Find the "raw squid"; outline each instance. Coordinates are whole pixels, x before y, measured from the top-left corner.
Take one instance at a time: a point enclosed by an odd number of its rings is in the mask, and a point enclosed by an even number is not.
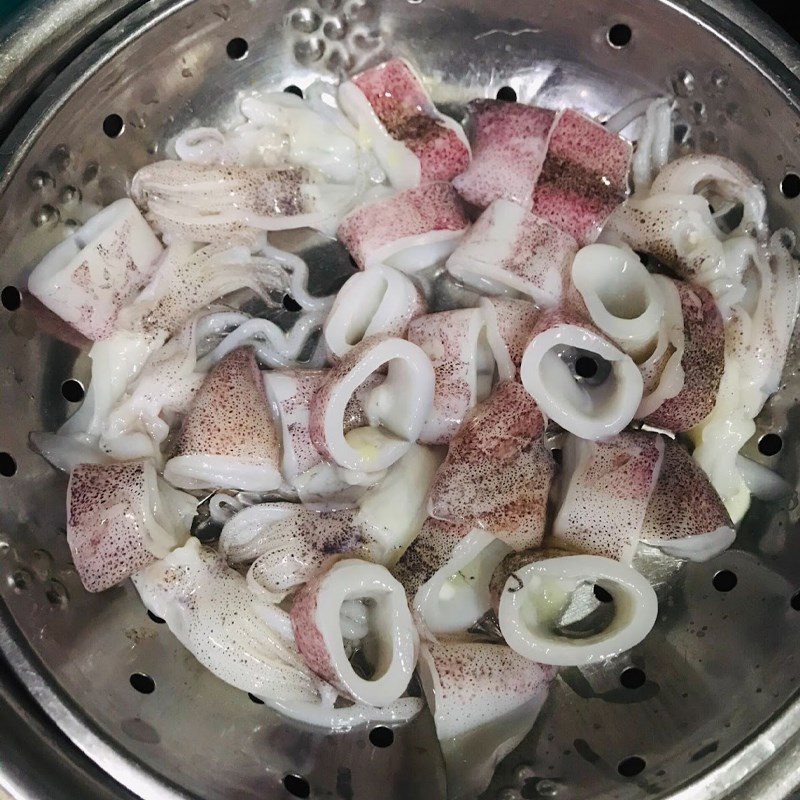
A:
[[[531,207],[533,194],[547,151],[547,143],[556,113],[550,110],[496,100],[481,99],[470,102],[468,106],[468,130],[473,146],[473,159],[467,169],[453,180],[453,184],[461,195],[471,204],[484,208],[501,197],[527,209]]]
[[[491,393],[495,363],[486,333],[485,319],[481,308],[446,311],[422,316],[411,322],[408,329],[408,340],[421,348],[431,360],[435,375],[435,387],[432,409],[419,435],[421,441],[433,444],[445,444],[450,441],[469,411]]]
[[[445,761],[447,780],[447,796],[453,800],[476,798],[488,787],[497,764],[519,744],[532,727],[547,697],[549,685],[557,672],[551,667],[530,661],[518,655],[505,645],[482,642],[448,640],[422,643],[419,671],[424,692],[433,716]]]
[[[363,340],[377,334],[405,337],[410,322],[426,312],[426,301],[419,289],[401,272],[386,266],[376,266],[367,271],[354,274],[340,289],[323,327],[323,333],[329,356],[338,360]]]
[[[310,227],[329,233],[335,230],[338,221],[355,202],[358,192],[355,187],[322,182],[309,170],[297,167],[257,167],[225,166],[177,161],[162,161],[140,168],[131,183],[131,196],[164,235],[200,242],[216,242],[227,240],[256,241],[260,232]]]
[[[211,371],[196,395],[193,403],[183,422],[175,456],[168,461],[163,474],[170,483],[183,488],[194,489],[207,488],[216,489],[223,488],[263,492],[277,489],[281,484],[279,439],[269,412],[262,378],[251,349],[242,348],[229,354]]]
[[[643,122],[642,131],[637,140],[632,162],[632,182],[636,193],[643,193],[648,190],[655,176],[668,162],[673,135],[672,121],[673,101],[667,98],[657,98],[648,104]],[[605,125],[610,129],[608,120]]]
[[[479,303],[486,329],[486,335],[495,363],[499,382],[513,380],[517,377],[523,354],[532,334],[539,312],[532,304],[524,300],[494,297],[483,297]]]
[[[134,583],[146,607],[165,621],[174,635],[206,668],[226,682],[261,699],[271,708],[304,723],[334,730],[348,730],[358,724],[409,720],[422,706],[412,698],[403,699],[382,709],[357,704],[344,707],[334,707],[338,692],[316,676],[307,668],[295,644],[290,620],[286,612],[252,593],[241,575],[228,567],[222,557],[191,538],[188,543],[160,561],[134,575]]]
[[[394,574],[403,585],[417,619],[418,628],[427,634],[423,638],[466,631],[480,619],[490,608],[489,582],[497,565],[512,548],[482,529],[428,518],[419,534],[394,569]]]
[[[338,100],[343,111],[359,129],[359,137],[369,144],[394,187],[400,190],[412,188],[436,181],[449,181],[462,172],[470,163],[470,147],[460,125],[438,111],[425,90],[419,77],[405,60],[395,58],[357,75],[339,87]]]
[[[447,269],[458,280],[477,290],[489,294],[522,293],[544,308],[560,303],[565,279],[578,247],[574,238],[545,219],[537,217],[518,204],[506,199],[497,199],[489,206],[463,238],[447,261]]]
[[[603,441],[589,441],[569,436],[562,451],[561,503],[553,525],[553,534],[560,545],[630,563],[638,543],[648,505],[659,475],[664,454],[664,438],[654,433],[629,431]]]
[[[405,340],[377,335],[353,348],[328,375],[312,400],[310,411],[310,429],[312,441],[323,456],[342,467],[369,472],[385,469],[405,454],[418,437],[432,407],[434,391],[434,373],[428,357],[419,347]],[[365,405],[369,425],[345,432],[345,414],[352,397],[360,385],[385,365],[388,369],[386,379],[370,393]]]
[[[367,269],[381,265],[392,267],[406,273],[415,273],[444,260],[454,249],[470,224],[462,203],[450,184],[437,181],[359,206],[344,218],[337,232],[338,237],[347,248],[360,268]]]
[[[570,432],[587,439],[596,439],[610,436],[622,430],[633,419],[643,395],[643,378],[635,362],[609,341],[592,325],[568,308],[556,308],[543,313],[539,319],[523,356],[520,371],[521,381],[546,416]]]
[[[238,512],[224,525],[220,539],[220,550],[231,565],[250,564],[247,579],[252,590],[275,602],[280,602],[287,594],[325,570],[332,562],[343,554],[364,555],[363,537],[353,521],[354,511],[319,512],[299,504],[281,502],[253,505]]]
[[[566,109],[558,113],[549,136],[547,153],[535,188],[532,212],[572,235],[582,246],[596,239],[608,216],[625,197],[632,150],[630,143],[621,137],[606,130],[603,126],[574,110]]]
[[[163,250],[161,244],[132,201],[126,198],[116,201],[97,214],[50,252],[31,273],[28,282],[29,291],[45,305],[89,339],[95,341],[109,337],[115,331],[118,312],[150,279],[156,270]]]
[[[417,661],[419,642],[402,586],[391,575],[385,567],[354,559],[346,559],[335,563],[328,571],[307,583],[297,592],[291,612],[291,619],[297,645],[308,667],[354,701],[376,706],[385,706],[398,699],[406,690]],[[349,661],[343,644],[340,611],[344,603],[351,600],[366,600],[369,611],[363,645],[364,652],[376,673],[371,680],[358,675]]]
[[[444,456],[441,448],[428,447],[414,443],[404,455],[387,470],[385,477],[364,492],[358,500],[355,521],[369,545],[370,560],[389,566],[395,564],[419,533],[427,514],[427,497],[435,474]]]
[[[76,569],[85,588],[91,592],[99,592],[121,583],[136,571],[167,555],[172,549],[185,543],[196,507],[195,499],[172,488],[159,478],[151,461],[143,460],[119,464],[97,465],[81,464],[72,471],[67,494],[67,539]]]
[[[514,548],[520,550],[539,545],[544,537],[547,501],[555,464],[543,441],[544,420],[536,404],[518,383],[508,382],[503,384],[467,418],[451,442],[447,457],[437,473],[429,497],[429,513],[434,518],[484,529]]]
[[[519,654],[533,661],[560,666],[576,666],[600,662],[632,648],[647,636],[657,619],[658,603],[655,592],[648,581],[634,569],[615,560],[595,555],[571,555],[533,561],[515,570],[508,578],[500,598],[497,614],[501,632],[508,645]],[[573,593],[585,584],[599,586],[611,595],[614,603],[613,621],[599,633],[574,639],[558,631],[558,625]]]
[[[328,374],[328,370],[268,370],[263,373],[265,389],[275,423],[280,430],[282,447],[281,468],[283,478],[290,486],[301,475],[322,462],[323,458],[317,450],[311,438],[310,427],[310,409],[312,398],[325,380]]]

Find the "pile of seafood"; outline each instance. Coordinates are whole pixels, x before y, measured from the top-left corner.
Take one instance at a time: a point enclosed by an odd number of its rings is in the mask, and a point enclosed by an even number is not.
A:
[[[778,386],[800,300],[792,235],[768,230],[763,187],[743,168],[722,156],[692,155],[670,161],[672,105],[658,98],[634,124],[636,147],[614,129],[618,114],[604,125],[571,108],[551,109],[486,98],[469,102],[465,126],[439,112],[410,64],[394,58],[335,86],[313,83],[302,98],[292,93],[249,93],[238,100],[236,121],[226,128],[194,128],[170,143],[171,158],[139,169],[126,197],[97,212],[51,251],[29,276],[30,299],[90,348],[92,379],[82,406],[57,432],[31,434],[36,449],[69,474],[66,534],[84,588],[97,593],[131,579],[143,602],[212,673],[296,721],[333,730],[410,720],[428,702],[444,752],[450,797],[474,797],[488,785],[496,765],[531,729],[559,667],[600,663],[641,643],[656,622],[659,600],[647,576],[648,558],[706,561],[727,548],[766,470],[738,453],[755,432],[755,417]],[[312,294],[306,261],[269,241],[275,232],[310,228],[350,254],[355,271],[333,295]]]

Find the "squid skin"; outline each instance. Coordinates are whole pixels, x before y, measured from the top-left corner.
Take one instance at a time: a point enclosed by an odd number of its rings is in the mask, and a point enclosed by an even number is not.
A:
[[[402,587],[384,567],[355,559],[347,559],[337,562],[326,572],[308,582],[296,593],[291,612],[292,627],[298,647],[309,668],[353,700],[371,705],[384,706],[396,701],[406,690],[417,661],[419,641]],[[370,681],[360,677],[351,666],[343,646],[340,610],[345,601],[366,599],[374,601],[374,615],[380,622],[377,629],[369,632],[377,640],[375,662],[381,665],[380,675]]]
[[[417,272],[434,264],[450,255],[470,225],[461,200],[449,183],[437,182],[427,184],[360,206],[346,216],[338,228],[337,235],[353,257],[360,269],[368,269],[380,265],[389,266],[407,273]]]
[[[714,408],[724,368],[725,358],[725,336],[722,317],[717,305],[709,291],[699,286],[692,286],[681,281],[672,281],[679,295],[684,328],[683,337],[684,345],[680,363],[684,377],[682,387],[676,395],[667,399],[642,420],[653,427],[677,432],[690,430],[704,420]]]
[[[494,366],[494,361],[485,330],[484,316],[480,308],[451,310],[422,316],[413,321],[408,328],[408,340],[421,348],[429,357],[435,373],[435,389],[432,409],[419,435],[419,441],[431,444],[445,444],[450,441],[469,411],[490,393]]]
[[[574,238],[547,220],[536,216],[511,200],[497,199],[485,210],[464,237],[447,261],[447,269],[458,280],[479,291],[490,294],[518,293],[529,298],[542,307],[550,307],[560,302],[570,265],[579,247]]]
[[[171,549],[181,546],[187,539],[196,504],[193,498],[169,487],[158,478],[152,462],[144,460],[107,465],[81,464],[72,470],[67,495],[67,539],[77,571],[85,588],[91,592],[100,592],[119,584],[138,570],[167,555]]]
[[[631,144],[621,137],[608,131],[600,124],[574,110],[566,109],[558,113],[549,137],[547,153],[535,188],[532,207],[533,213],[548,220],[562,230],[568,232],[583,246],[595,240],[609,215],[625,199],[632,154]]]
[[[495,297],[482,297],[479,303],[486,328],[486,336],[493,355],[500,382],[517,379],[524,351],[531,337],[539,312],[529,301]]]
[[[473,146],[473,158],[468,168],[453,180],[453,184],[464,199],[481,209],[502,198],[530,210],[534,190],[546,156],[548,139],[556,114],[551,110],[497,100],[481,99],[468,103],[468,130]]]
[[[630,563],[638,544],[648,505],[658,479],[665,445],[661,436],[643,431],[622,433],[603,441],[587,441],[570,436],[564,447],[562,461],[561,503],[553,525],[553,535],[559,546]]]
[[[78,230],[50,251],[33,271],[28,279],[28,289],[37,299],[88,339],[94,341],[107,338],[115,332],[118,313],[154,275],[163,251],[161,244],[132,201],[126,198],[116,201],[92,217]]]
[[[490,397],[476,408],[463,424],[451,442],[448,454],[434,479],[429,498],[429,515],[453,523],[457,522],[484,529],[517,550],[538,546],[544,536],[548,495],[556,466],[543,440],[544,420],[535,402],[518,383],[509,382],[499,385]]]
[[[277,489],[281,484],[279,437],[269,411],[262,378],[251,348],[240,348],[227,356],[214,367],[198,391],[192,405],[183,422],[174,457],[167,462],[164,472],[165,478],[175,485],[184,488],[236,489],[246,491],[269,491]]]
[[[433,716],[445,761],[448,799],[458,800],[478,797],[488,787],[498,763],[519,744],[532,727],[547,697],[550,684],[557,674],[555,668],[533,662],[517,654],[504,644],[449,639],[422,643],[419,671],[424,692]]]
[[[395,58],[359,74],[339,87],[338,97],[341,108],[359,129],[359,135],[367,140],[394,187],[401,190],[439,181],[450,181],[469,165],[471,156],[469,144],[461,126],[452,119],[438,112],[417,74],[404,59]]]

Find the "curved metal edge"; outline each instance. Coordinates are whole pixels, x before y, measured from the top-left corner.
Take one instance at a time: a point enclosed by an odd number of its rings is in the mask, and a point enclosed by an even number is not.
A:
[[[17,124],[0,147],[0,164],[5,172],[3,183],[11,178],[27,139],[34,139],[64,102],[67,95],[140,34],[192,0],[151,0],[144,9],[142,0],[51,0],[20,19],[26,31],[0,31],[0,49],[13,54],[10,65],[0,66],[0,136]],[[189,796],[174,787],[168,787],[132,758],[126,758],[71,703],[53,682],[46,680],[30,649],[6,632],[17,629],[13,620],[3,619],[10,625],[0,632],[0,649],[22,685],[11,686],[14,693],[26,688],[47,716],[26,713],[23,703],[12,704],[0,693],[0,709],[6,706],[46,740],[51,739],[54,753],[61,747],[72,751],[75,744],[91,761],[138,794],[160,800],[190,800]],[[689,786],[668,795],[669,800],[780,800],[800,785],[800,773],[796,768],[800,745],[800,704],[793,702],[748,742]],[[746,59],[783,92],[800,113],[800,51],[783,30],[747,0],[661,0],[679,12],[693,16]],[[74,48],[84,46],[87,37],[55,29],[84,14],[94,37],[104,30],[104,35],[73,60]],[[22,800],[36,797],[16,771],[4,786]],[[51,82],[46,80],[58,58],[70,61],[68,69]],[[47,792],[44,796],[55,798],[89,796],[105,799],[109,795],[95,792],[99,785],[90,794]],[[52,720],[72,742],[58,742],[46,720]],[[29,753],[41,752],[42,744],[31,738]],[[29,28],[31,24],[45,27],[35,35]],[[15,728],[24,757],[25,741]],[[0,617],[9,617],[6,608],[0,603]],[[29,106],[17,123],[17,118],[25,104]],[[130,25],[114,24],[125,18]],[[49,58],[35,58],[47,51]],[[42,766],[33,756],[37,770]]]

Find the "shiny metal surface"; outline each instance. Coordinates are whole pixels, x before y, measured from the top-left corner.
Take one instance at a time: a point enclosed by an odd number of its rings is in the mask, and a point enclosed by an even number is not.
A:
[[[461,0],[150,0],[93,44],[47,87],[1,149],[0,286],[24,286],[26,272],[82,211],[63,191],[76,187],[87,202],[106,202],[120,195],[134,169],[162,153],[171,135],[190,122],[212,123],[229,115],[239,88],[301,86],[392,52],[411,56],[429,81],[435,100],[455,113],[465,101],[512,85],[522,101],[571,104],[602,117],[641,97],[675,90],[685,127],[684,147],[723,152],[742,161],[766,182],[773,224],[799,228],[800,200],[783,199],[778,187],[786,171],[800,171],[800,115],[797,53],[756,12],[741,3],[655,0],[510,0],[502,4]],[[397,731],[392,747],[373,748],[365,730],[338,737],[285,722],[210,675],[146,614],[130,586],[92,597],[82,590],[70,562],[64,534],[64,479],[27,448],[28,431],[55,428],[72,410],[59,391],[65,378],[88,379],[86,358],[75,349],[39,332],[26,304],[17,311],[0,308],[0,449],[16,459],[16,475],[0,478],[0,644],[16,676],[0,697],[31,694],[66,736],[62,739],[46,733],[46,718],[18,712],[23,704],[0,703],[0,734],[7,720],[47,746],[78,777],[83,772],[77,748],[135,794],[148,798],[286,798],[283,775],[296,773],[309,781],[312,797],[439,799],[444,776],[429,715]],[[800,538],[795,507],[755,502],[732,550],[709,564],[688,566],[668,588],[656,630],[640,647],[603,668],[563,670],[533,731],[501,766],[486,797],[501,800],[546,797],[580,800],[784,798],[800,780],[796,767],[800,746],[800,614],[790,601],[800,586]],[[762,416],[759,430],[785,434],[781,454],[765,460],[752,442],[748,452],[798,483],[796,352],[781,396]],[[12,83],[27,70],[42,71],[47,44],[32,64],[20,53],[17,71],[0,72],[0,123],[26,102]],[[0,784],[20,797],[60,797],[11,771],[27,757],[22,734],[20,744],[0,766]],[[323,240],[293,235],[283,243],[307,255],[319,271],[333,263]],[[65,797],[127,797],[122,789],[91,781]],[[632,27],[631,42],[619,50],[608,43],[607,31],[618,22]],[[629,665],[645,671],[646,683],[636,690],[621,687],[619,675]],[[126,130],[114,141],[102,134],[103,119],[111,112],[122,115]],[[133,672],[145,672],[157,682],[154,694],[138,695],[128,680]],[[713,588],[712,577],[722,568],[737,573],[737,586],[726,594]],[[633,779],[620,776],[618,764],[633,754],[645,760],[645,769]],[[236,36],[248,40],[247,58],[229,60],[225,44]],[[93,2],[100,15],[123,13],[133,4]],[[45,756],[27,760],[50,770]]]

